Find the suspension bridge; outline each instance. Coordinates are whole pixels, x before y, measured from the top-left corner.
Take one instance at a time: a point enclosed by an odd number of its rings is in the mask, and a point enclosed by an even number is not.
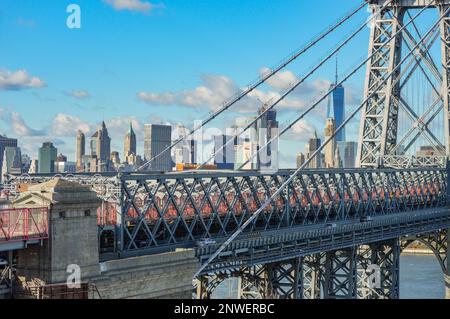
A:
[[[450,0],[370,0],[363,2],[297,51],[220,106],[188,134],[180,138],[133,173],[124,173],[8,176],[2,190],[13,202],[20,203],[15,212],[28,212],[33,218],[0,218],[0,251],[11,249],[12,242],[21,242],[25,250],[34,245],[36,240],[48,242],[52,219],[47,223],[41,206],[39,217],[20,206],[35,194],[32,201],[35,208],[48,202],[48,188],[39,188],[39,184],[53,183],[52,190],[68,191],[69,185],[84,185],[93,190],[101,201],[94,221],[98,240],[98,258],[101,263],[167,253],[182,249],[192,249],[199,264],[192,275],[197,298],[211,298],[215,290],[225,279],[239,277],[239,297],[244,298],[344,299],[369,298],[399,298],[399,256],[403,250],[417,240],[430,248],[439,261],[450,298],[450,261],[448,254],[450,219],[449,168],[450,140]],[[352,28],[352,32],[338,43],[316,64],[311,67],[277,97],[266,102],[264,110],[244,130],[249,129],[259,119],[277,106],[341,51],[352,46],[354,39],[370,26],[368,55],[338,79],[336,85],[341,85],[354,78],[359,71],[365,70],[365,84],[363,97],[332,135],[297,169],[269,172],[248,170],[151,173],[147,171],[155,160],[225,113],[263,84],[309,52],[313,52],[322,41],[335,35],[368,7],[372,15]],[[308,169],[309,164],[358,115],[360,119],[357,167],[346,169]],[[332,87],[308,105],[258,151],[263,152],[321,105],[333,91]],[[417,149],[425,145],[432,149],[433,153],[417,155]],[[59,199],[56,195],[47,210],[55,210]],[[381,278],[378,286],[371,283],[374,273]],[[9,208],[0,214],[18,217]],[[59,211],[58,216],[64,219],[66,211]],[[83,216],[87,218],[92,215],[85,210]],[[199,166],[204,167],[214,155]],[[208,244],[198,244],[208,238]]]

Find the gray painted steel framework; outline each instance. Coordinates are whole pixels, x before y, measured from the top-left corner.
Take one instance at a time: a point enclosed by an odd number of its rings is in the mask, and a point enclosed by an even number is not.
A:
[[[376,18],[370,36],[369,55],[381,47],[385,47],[371,58],[367,65],[365,92],[365,97],[370,97],[362,111],[357,161],[357,166],[364,167],[378,167],[387,163],[391,167],[405,167],[405,162],[394,158],[398,149],[398,145],[403,143],[407,137],[414,136],[406,146],[408,148],[422,135],[427,138],[431,145],[444,145],[446,156],[450,156],[450,132],[449,128],[450,94],[450,81],[449,77],[450,65],[450,18],[445,15],[450,5],[450,0],[400,0],[393,2]],[[406,44],[409,48],[416,42],[408,30],[404,30],[391,40],[391,35],[395,34],[403,24],[404,17],[407,10],[428,7],[439,11],[441,19],[440,26],[442,61],[442,74],[440,75],[428,52],[429,46],[423,43],[414,57],[416,64],[406,78],[406,82],[417,67],[424,71],[421,62],[422,60],[438,81],[443,83],[440,89],[432,85],[439,98],[423,115],[417,115],[407,104],[401,95],[403,86],[401,82],[403,75],[399,66],[402,49],[402,45]],[[398,119],[400,107],[404,109],[415,125],[400,142],[398,134]],[[429,129],[430,124],[443,108],[444,112],[444,127],[445,145],[433,135]],[[375,13],[389,1],[383,0],[369,1]],[[380,83],[392,70],[396,70],[380,89],[375,92],[371,91],[375,83]],[[405,72],[411,64],[405,67]],[[414,163],[408,162],[408,166]],[[430,40],[434,41],[433,36]],[[412,135],[415,130],[416,134]]]
[[[400,295],[399,282],[400,267],[399,262],[401,251],[417,239],[429,246],[435,254],[443,268],[444,274],[448,273],[448,267],[446,263],[449,238],[448,230],[444,229],[429,234],[412,238],[411,236],[373,243],[369,245],[353,246],[342,249],[289,259],[285,261],[240,268],[235,268],[230,271],[220,271],[201,276],[197,289],[197,297],[203,299],[209,299],[217,287],[226,279],[234,277],[239,278],[241,283],[238,288],[238,299],[264,299],[268,298],[285,299],[398,299]]]
[[[220,246],[275,194],[283,183],[289,180],[290,184],[227,248],[204,269],[198,281],[197,294],[198,298],[209,298],[220,283],[228,277],[240,277],[239,297],[244,298],[279,298],[312,299],[399,298],[399,258],[401,251],[415,240],[423,242],[435,253],[445,274],[450,276],[448,251],[450,220],[449,176],[447,169],[433,167],[442,165],[444,157],[407,159],[396,155],[399,146],[398,127],[399,110],[403,108],[428,140],[437,148],[442,144],[427,127],[436,115],[435,107],[444,108],[446,157],[450,154],[450,17],[444,16],[450,5],[450,0],[369,0],[375,13],[387,5],[377,17],[371,31],[366,79],[365,100],[361,123],[358,162],[360,169],[304,170],[290,182],[293,171],[285,170],[272,175],[255,172],[209,172],[150,174],[72,175],[63,177],[92,186],[104,200],[116,204],[119,217],[115,233],[115,252],[102,258],[117,258],[170,251],[182,247],[195,247],[199,261],[208,260]],[[402,98],[402,46],[415,47],[417,43],[407,29],[400,32],[407,9],[426,8],[430,6],[439,9],[443,71],[441,75],[428,55],[428,50],[437,36],[432,31],[414,52],[412,63],[416,62],[407,78],[424,63],[442,84],[441,92],[433,87],[440,97],[420,119]],[[5,189],[14,197],[14,186],[24,179],[28,182],[41,182],[54,176],[27,176],[22,178],[12,178]],[[197,248],[196,241],[211,237],[217,243]],[[373,286],[374,264],[378,267],[380,277]],[[399,169],[373,169],[386,164]],[[414,142],[419,134],[407,133],[412,138],[408,145]]]
[[[68,176],[85,184],[91,183],[104,200],[115,201],[118,206],[117,253],[121,256],[169,251],[179,247],[194,247],[198,239],[212,238],[219,242],[223,241],[246,221],[292,172],[285,170],[272,175],[255,172],[212,172],[155,174],[151,175],[133,174],[114,176],[104,176],[102,180],[83,175]],[[407,217],[409,212],[423,212],[429,209],[444,208],[447,204],[447,170],[438,168],[391,170],[389,169],[372,170],[362,169],[306,170],[295,178],[288,187],[245,231],[238,239],[250,237],[257,238],[263,234],[281,230],[299,230],[305,233],[315,228],[324,230],[327,223],[336,223],[344,228],[355,223],[354,229],[360,226],[359,219],[365,216],[376,218],[394,216]],[[51,176],[26,176],[28,182],[42,182]],[[22,179],[16,178],[10,185],[20,184]]]

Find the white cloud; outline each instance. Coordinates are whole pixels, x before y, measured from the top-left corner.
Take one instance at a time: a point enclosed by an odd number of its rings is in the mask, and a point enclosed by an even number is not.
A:
[[[147,1],[139,0],[104,0],[104,2],[110,5],[116,10],[120,11],[122,10],[137,11],[144,12],[148,12],[155,8],[157,6]]]
[[[133,126],[133,130],[139,137],[143,131],[143,125],[140,120],[133,116],[130,117],[119,117],[113,118],[107,121],[105,121],[108,132],[111,137],[123,141],[123,139],[127,133],[131,122]]]
[[[13,133],[18,136],[41,136],[45,135],[45,130],[37,130],[32,128],[26,124],[24,120],[20,114],[16,112],[12,112],[8,113],[6,112],[2,118],[4,120],[9,123],[10,128],[12,132]]]
[[[89,132],[91,128],[86,122],[82,121],[79,117],[61,113],[58,113],[54,118],[52,124],[52,135],[62,137],[71,137],[76,136],[78,130],[85,132]]]
[[[26,70],[18,70],[13,72],[6,70],[0,70],[0,89],[7,90],[18,90],[34,88],[41,88],[46,86],[46,83],[41,79],[37,77],[30,76]]]
[[[86,99],[91,97],[91,96],[87,91],[83,90],[73,90],[73,91],[66,93],[69,96],[74,97],[72,98],[82,99]]]
[[[166,92],[162,93],[142,92],[138,93],[138,98],[142,101],[152,105],[179,105],[191,107],[207,107],[211,109],[216,109],[229,97],[239,90],[238,86],[230,79],[225,76],[207,75],[202,77],[202,85],[192,90],[188,90],[180,92]]]
[[[188,107],[204,107],[214,110],[219,109],[223,103],[239,92],[241,92],[246,88],[240,88],[236,83],[226,76],[216,76],[210,75],[202,77],[202,84],[194,89],[177,92],[165,92],[161,93],[149,92],[142,92],[138,93],[138,98],[142,101],[151,105],[178,105]],[[255,113],[258,108],[264,103],[271,105],[282,96],[288,87],[299,80],[291,71],[284,71],[270,79],[267,83],[269,87],[264,90],[260,88],[254,90],[234,106],[233,110],[242,113]],[[301,111],[310,106],[326,93],[330,90],[330,82],[325,80],[318,79],[310,82],[306,81],[302,84],[277,105],[277,110],[290,110]],[[313,114],[325,113],[324,107],[327,98],[316,109]],[[266,68],[261,70],[262,74],[269,70]]]
[[[305,120],[300,120],[299,122],[295,124],[291,130],[289,132],[287,138],[291,140],[301,141],[302,142],[306,142],[311,138],[313,137],[314,133],[317,129]]]
[[[298,81],[299,81],[299,79],[293,72],[289,71],[281,71],[271,77],[267,82],[271,87],[278,89],[287,89],[292,84]],[[260,70],[260,75],[262,76],[267,74],[272,71],[269,68],[265,67]]]

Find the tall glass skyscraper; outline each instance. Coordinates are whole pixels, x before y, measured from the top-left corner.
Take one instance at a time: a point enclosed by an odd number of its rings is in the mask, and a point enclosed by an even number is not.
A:
[[[335,83],[330,86],[330,89],[333,89],[333,93],[329,95],[328,103],[327,118],[334,118],[335,120],[336,129],[340,127],[343,123],[345,119],[345,88],[341,85],[337,85],[338,81],[338,73],[337,60],[336,63],[336,74]],[[336,135],[336,139],[337,143],[341,142],[345,142],[346,138],[345,131],[345,127]]]
[[[333,89],[334,87],[333,93],[330,95],[328,103],[328,111],[327,118],[335,118],[336,128],[340,127],[343,123],[345,119],[345,88],[341,85],[336,86],[334,83],[331,87]],[[344,127],[336,136],[336,142],[343,142],[346,140],[345,131]]]

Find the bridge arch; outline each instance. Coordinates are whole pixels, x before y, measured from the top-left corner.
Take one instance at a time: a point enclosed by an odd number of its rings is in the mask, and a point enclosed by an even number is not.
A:
[[[444,274],[448,273],[447,261],[448,255],[448,230],[444,229],[430,234],[425,235],[421,235],[409,237],[402,239],[401,249],[401,253],[415,242],[420,242],[432,251],[438,261],[441,268]]]
[[[437,231],[430,234],[413,236],[402,239],[401,249],[401,253],[415,242],[419,242],[424,245],[431,250],[439,263],[443,273],[446,274],[448,271],[447,265],[448,247],[448,229],[442,229],[444,230]]]
[[[197,284],[197,290],[196,299],[211,299],[212,295],[220,285],[228,279],[234,278],[239,280],[238,295],[239,299],[263,299],[270,297],[268,291],[270,291],[268,282],[264,276],[265,270],[263,266],[251,266],[253,267],[236,268],[236,269],[220,271],[210,275],[205,275],[200,278]]]

